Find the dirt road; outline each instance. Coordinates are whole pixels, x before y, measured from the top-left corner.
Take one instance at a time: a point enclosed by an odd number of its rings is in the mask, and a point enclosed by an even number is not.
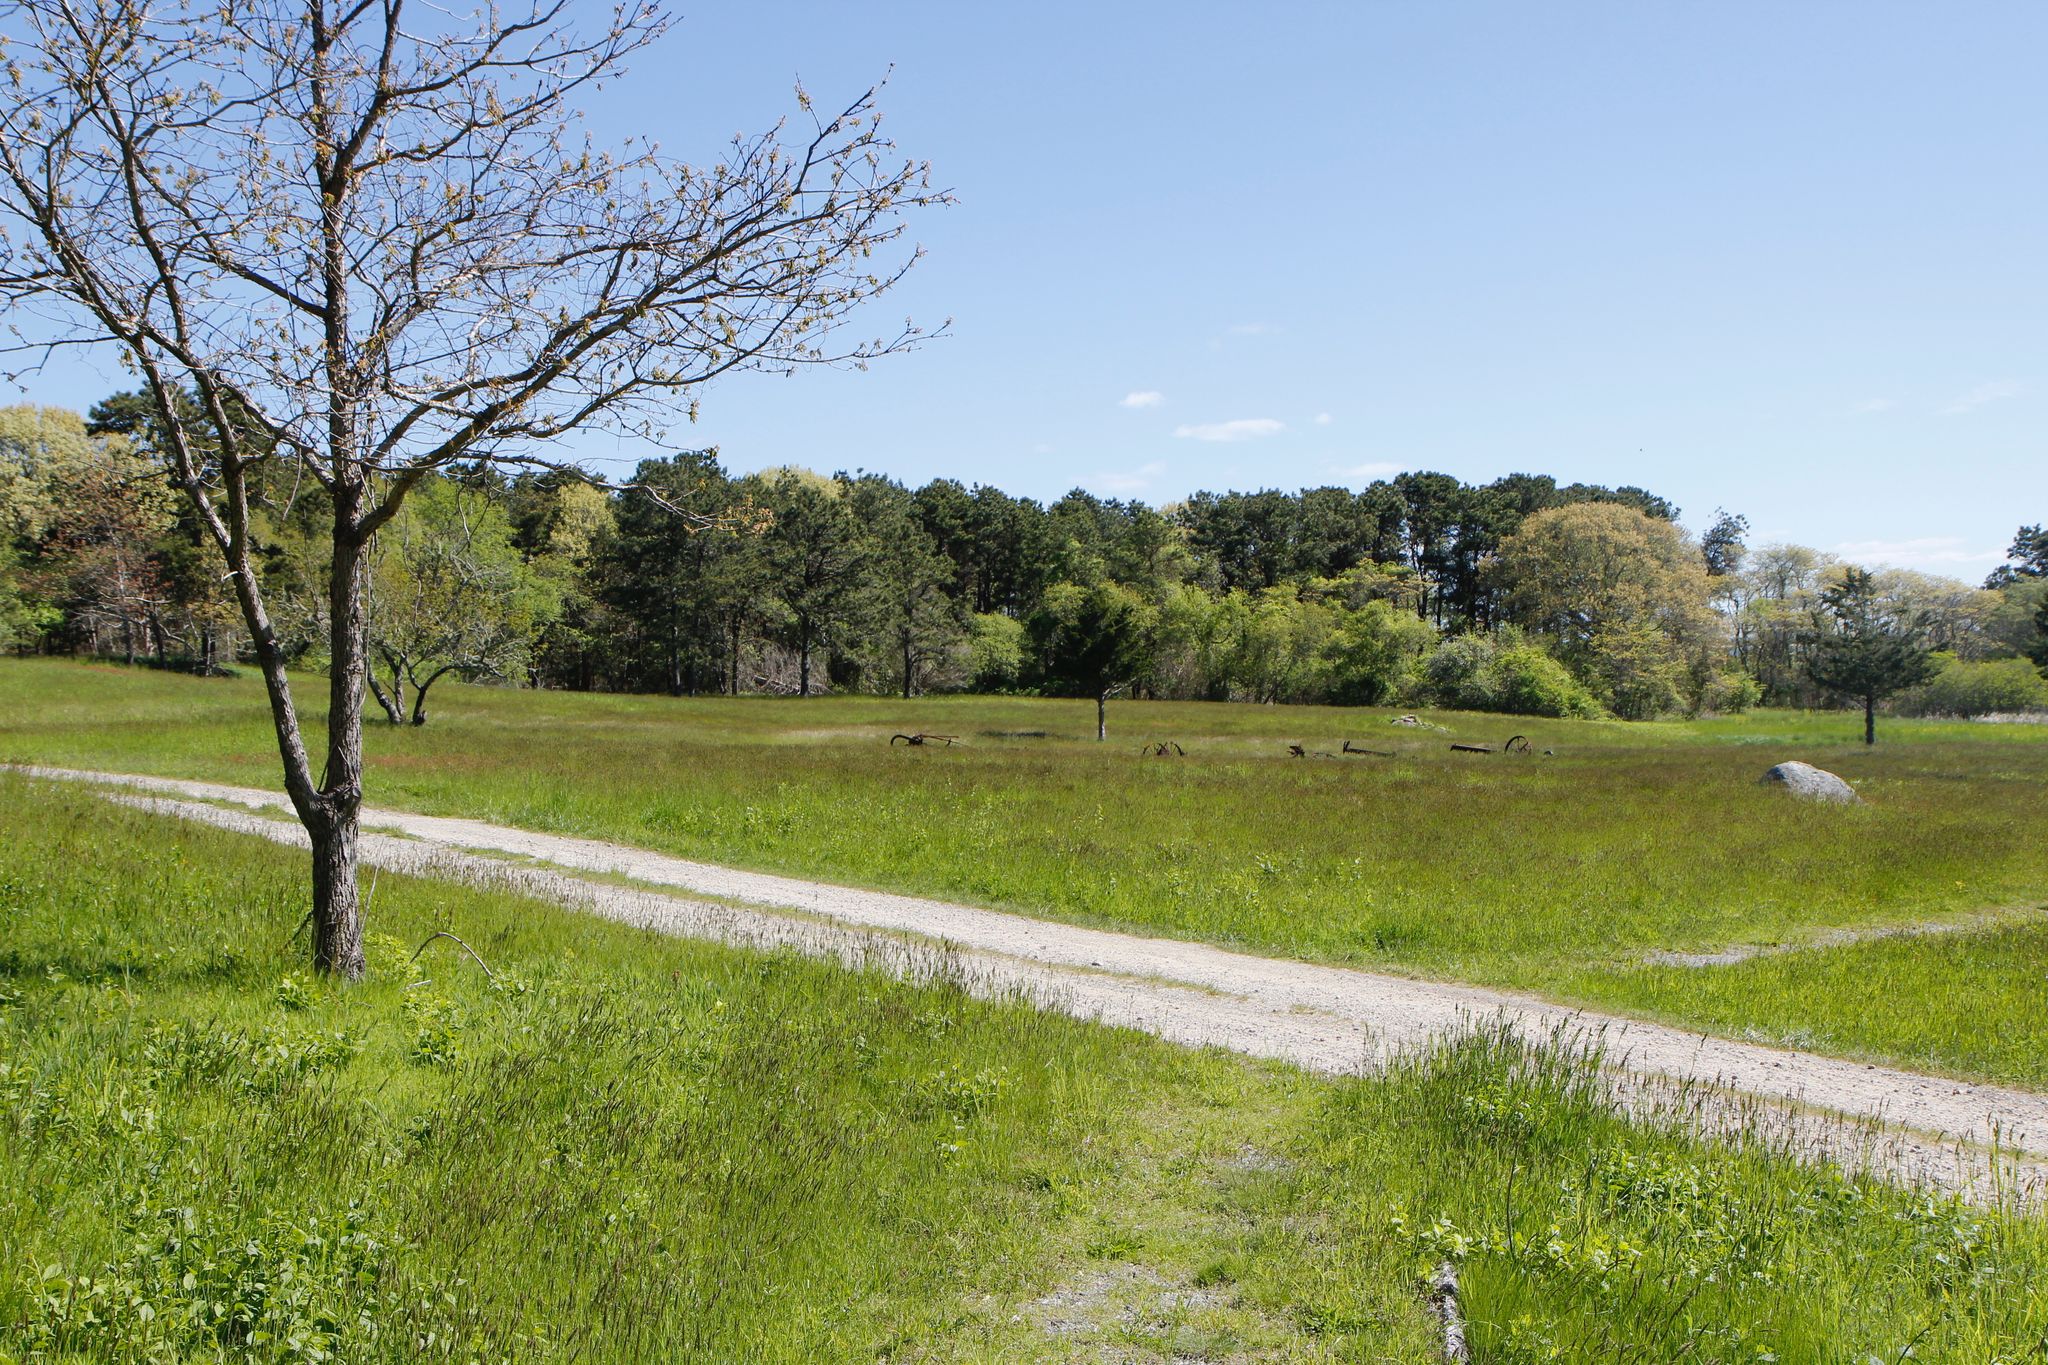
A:
[[[1533,1038],[1556,1034],[1603,1046],[1633,1108],[1677,1114],[1708,1129],[1757,1122],[1779,1126],[1790,1143],[1853,1165],[1870,1163],[1896,1176],[1986,1195],[1990,1150],[2004,1152],[2005,1177],[2039,1192],[2048,1178],[2048,1096],[1694,1034],[1665,1026],[1583,1011],[1528,996],[1238,953],[1202,944],[1109,932],[944,902],[730,869],[591,839],[542,834],[472,820],[365,809],[363,846],[365,861],[391,870],[505,884],[537,897],[652,929],[752,946],[784,947],[903,974],[950,973],[978,994],[1021,993],[1042,1006],[1192,1045],[1211,1045],[1333,1073],[1352,1072],[1480,1020],[1496,1019]],[[216,784],[46,768],[21,768],[33,776],[97,784],[124,803],[296,845],[304,838],[278,793]],[[638,888],[573,875],[573,871],[629,878]],[[668,894],[662,887],[743,904],[720,904]]]

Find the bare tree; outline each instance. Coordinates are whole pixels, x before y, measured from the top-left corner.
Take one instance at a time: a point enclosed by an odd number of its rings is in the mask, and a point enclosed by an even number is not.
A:
[[[735,138],[712,165],[686,164],[637,139],[607,153],[582,134],[573,101],[666,31],[666,13],[629,0],[600,32],[578,32],[566,0],[515,0],[462,15],[401,0],[21,0],[0,6],[8,46],[0,56],[0,297],[11,303],[24,369],[56,345],[115,343],[157,408],[170,469],[226,565],[267,688],[289,796],[311,839],[315,967],[355,978],[364,970],[356,876],[369,543],[420,479],[456,461],[549,464],[548,443],[589,424],[644,433],[730,370],[862,361],[915,344],[918,329],[842,343],[831,335],[853,307],[886,291],[917,258],[901,241],[904,209],[946,201],[923,164],[902,159],[878,128],[874,89],[832,116],[796,92],[804,130]],[[256,567],[251,485],[267,460],[319,484],[332,502],[326,755],[314,768]],[[197,416],[177,396],[184,385],[199,397]]]

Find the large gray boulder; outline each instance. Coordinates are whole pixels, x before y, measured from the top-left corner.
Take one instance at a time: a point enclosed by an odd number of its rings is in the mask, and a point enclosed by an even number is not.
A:
[[[1848,782],[1834,774],[1800,761],[1790,761],[1771,767],[1762,778],[1763,784],[1780,786],[1793,795],[1802,799],[1839,803],[1857,803],[1860,799]]]

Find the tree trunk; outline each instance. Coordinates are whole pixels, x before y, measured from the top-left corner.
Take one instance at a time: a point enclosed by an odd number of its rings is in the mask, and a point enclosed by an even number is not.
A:
[[[905,701],[912,699],[914,675],[914,650],[912,644],[905,642],[902,652],[902,696]]]
[[[386,715],[388,722],[395,726],[404,723],[404,702],[402,676],[394,664],[391,685],[389,691],[373,676],[367,676],[367,685],[371,693]]]
[[[357,826],[362,797],[362,711],[367,681],[366,546],[358,528],[365,491],[360,485],[344,485],[335,491],[333,557],[329,580],[330,664],[326,762],[306,823],[314,846],[314,883],[315,969],[355,981],[365,974],[357,883]]]
[[[1106,702],[1108,693],[1104,692],[1097,695],[1098,728],[1097,738],[1100,743],[1106,740]]]
[[[1875,737],[1875,716],[1874,711],[1875,697],[1867,695],[1865,699],[1865,742],[1867,746],[1874,745]]]
[[[804,631],[800,636],[799,655],[799,697],[809,697],[811,662],[811,643],[808,631]]]
[[[330,820],[319,820],[309,823],[313,860],[314,944],[313,965],[317,972],[337,974],[348,980],[359,980],[364,974],[363,924],[356,871],[357,865],[358,813],[354,806]]]
[[[426,702],[428,691],[440,677],[450,671],[450,666],[443,666],[431,674],[424,680],[414,682],[414,699],[411,724],[416,727],[424,726],[427,721]]]

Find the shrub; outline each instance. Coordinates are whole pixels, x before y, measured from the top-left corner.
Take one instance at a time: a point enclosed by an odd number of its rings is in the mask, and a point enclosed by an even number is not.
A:
[[[1323,660],[1330,701],[1342,704],[1380,705],[1389,701],[1407,685],[1412,671],[1427,653],[1435,632],[1411,612],[1397,610],[1385,601],[1370,601],[1356,611],[1345,613],[1325,647]]]
[[[1690,709],[1695,714],[1741,714],[1761,703],[1764,689],[1759,681],[1747,673],[1732,669],[1707,673],[1697,684]]]
[[[1594,696],[1570,675],[1564,666],[1533,645],[1521,644],[1500,650],[1496,662],[1499,678],[1499,702],[1493,709],[1509,713],[1564,718],[1596,718],[1602,710]]]
[[[1561,664],[1537,647],[1511,635],[1501,638],[1466,634],[1448,640],[1423,663],[1417,685],[1419,700],[1444,707],[1563,718],[1592,718],[1602,714],[1598,701]]]
[[[1900,696],[1896,708],[1902,715],[1972,717],[1990,714],[2048,710],[2048,684],[2028,660],[2013,658],[1973,662],[1942,654],[1940,671],[1931,681]]]

